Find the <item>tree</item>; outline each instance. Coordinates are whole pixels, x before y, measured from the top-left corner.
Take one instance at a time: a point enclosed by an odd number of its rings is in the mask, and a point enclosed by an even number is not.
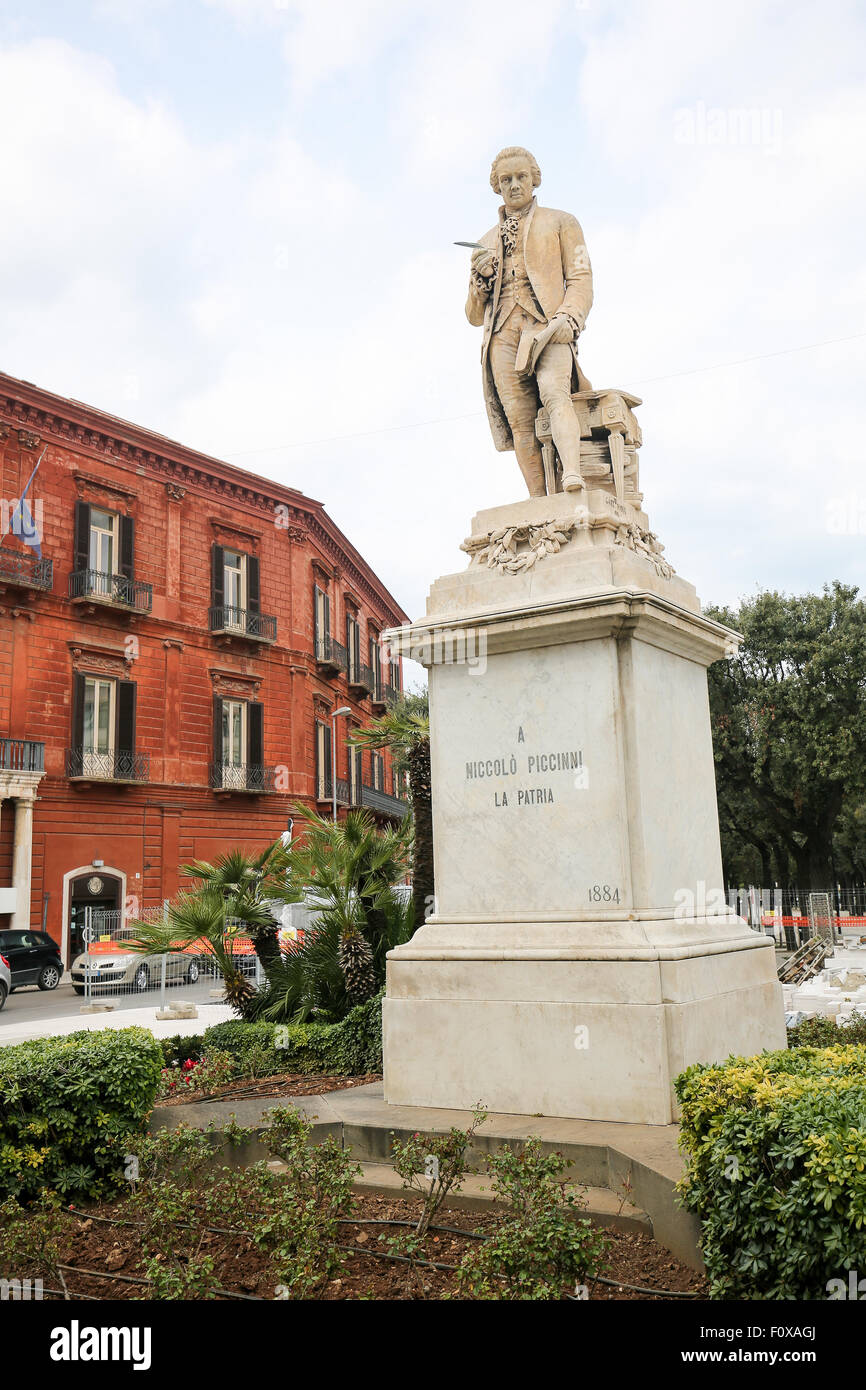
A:
[[[709,608],[706,615],[740,631],[745,640],[737,658],[710,666],[709,685],[719,804],[726,868],[752,851],[763,874],[785,878],[792,867],[802,888],[826,888],[833,879],[833,836],[847,801],[862,799],[866,784],[866,606],[855,587],[834,582],[817,595],[790,596],[769,590],[741,603],[739,610]]]
[[[385,714],[364,728],[355,730],[350,740],[357,746],[374,749],[389,748],[399,773],[407,773],[414,832],[412,863],[414,918],[416,929],[422,926],[435,893],[430,757],[429,703],[426,693],[404,693]]]

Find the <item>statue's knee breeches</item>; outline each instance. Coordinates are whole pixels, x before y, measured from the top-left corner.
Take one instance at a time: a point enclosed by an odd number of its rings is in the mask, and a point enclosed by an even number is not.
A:
[[[549,344],[542,353],[537,367],[536,376],[539,397],[543,406],[549,411],[554,410],[565,405],[571,406],[571,383],[574,358],[570,344]]]

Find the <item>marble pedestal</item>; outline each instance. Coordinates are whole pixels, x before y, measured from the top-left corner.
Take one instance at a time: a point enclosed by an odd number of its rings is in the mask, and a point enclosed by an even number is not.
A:
[[[397,1104],[468,1108],[478,1100],[498,1111],[658,1124],[677,1118],[671,1080],[690,1063],[785,1046],[784,1020],[772,942],[751,929],[724,904],[706,675],[707,665],[736,649],[737,635],[702,616],[694,588],[672,573],[638,506],[600,490],[535,499],[479,514],[466,544],[471,565],[432,586],[426,619],[387,635],[392,646],[429,666],[437,909],[410,942],[389,954],[384,1020],[386,1101]]]

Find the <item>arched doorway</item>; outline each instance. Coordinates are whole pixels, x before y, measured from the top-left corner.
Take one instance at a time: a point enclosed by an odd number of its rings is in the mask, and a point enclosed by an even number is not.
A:
[[[62,955],[66,968],[84,948],[83,931],[85,924],[85,909],[89,907],[105,911],[118,911],[124,906],[126,876],[120,871],[102,866],[97,868],[91,864],[72,871],[64,876],[64,899]]]

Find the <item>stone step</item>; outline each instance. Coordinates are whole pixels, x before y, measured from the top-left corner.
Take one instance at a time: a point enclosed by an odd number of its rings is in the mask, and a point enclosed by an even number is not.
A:
[[[575,1184],[564,1184],[582,1199],[581,1216],[589,1219],[593,1225],[653,1236],[652,1222],[648,1214],[607,1188],[579,1186]],[[361,1176],[353,1183],[356,1191],[388,1197],[399,1196],[421,1202],[422,1194],[418,1189],[404,1189],[402,1180],[392,1166],[386,1164],[363,1162]],[[470,1174],[464,1179],[460,1193],[450,1193],[443,1206],[474,1211],[484,1211],[503,1204],[497,1202],[491,1188],[491,1180],[486,1175]]]

